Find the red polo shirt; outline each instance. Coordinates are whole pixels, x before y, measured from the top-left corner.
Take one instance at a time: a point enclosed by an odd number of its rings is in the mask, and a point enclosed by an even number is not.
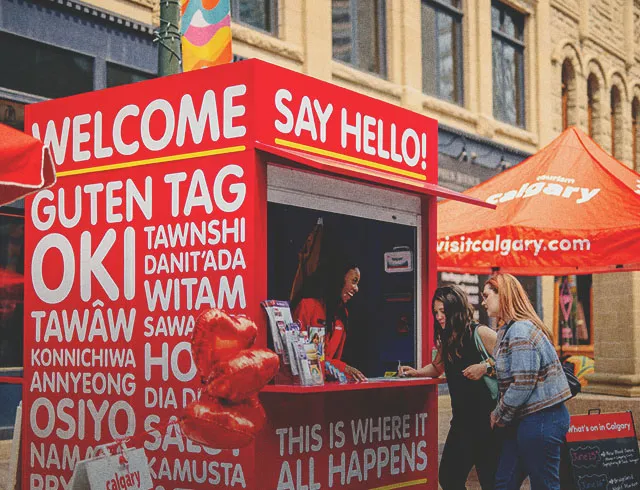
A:
[[[308,331],[308,327],[317,326],[326,326],[326,309],[323,302],[314,298],[303,298],[294,311],[294,319],[299,322],[303,330]],[[345,327],[342,321],[337,319],[333,326],[333,331],[330,335],[327,331],[325,338],[325,360],[327,360],[337,368],[343,372],[347,364],[340,360],[346,339],[346,334]]]

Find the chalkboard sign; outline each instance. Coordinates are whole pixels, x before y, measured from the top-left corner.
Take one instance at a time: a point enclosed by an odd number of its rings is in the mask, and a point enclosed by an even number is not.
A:
[[[623,490],[640,489],[640,456],[631,412],[581,415],[571,417],[571,424],[567,437],[567,443],[570,463],[573,475],[574,488],[578,490]]]

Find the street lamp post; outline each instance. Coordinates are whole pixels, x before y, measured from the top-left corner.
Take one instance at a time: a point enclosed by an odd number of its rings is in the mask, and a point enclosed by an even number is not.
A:
[[[162,76],[174,74],[181,72],[181,39],[179,26],[180,18],[180,0],[160,0],[160,25],[156,33],[156,39],[158,43],[158,75]]]

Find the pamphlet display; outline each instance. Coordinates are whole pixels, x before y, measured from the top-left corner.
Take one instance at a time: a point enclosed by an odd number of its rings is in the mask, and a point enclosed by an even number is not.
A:
[[[297,322],[293,321],[288,301],[266,300],[261,303],[267,314],[271,336],[276,353],[281,356],[281,365],[290,368],[294,384],[299,384],[303,386],[316,386],[324,384],[323,364],[324,360],[324,328],[317,327],[310,328],[308,332]]]

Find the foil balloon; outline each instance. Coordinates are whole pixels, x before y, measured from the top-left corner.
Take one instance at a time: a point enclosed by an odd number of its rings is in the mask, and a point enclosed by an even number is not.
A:
[[[217,363],[211,373],[211,380],[206,384],[205,392],[210,396],[214,396],[237,402],[256,394],[277,373],[279,366],[279,358],[275,353],[267,349],[258,349],[254,348],[242,351],[228,361]]]
[[[218,309],[209,309],[196,318],[192,340],[192,356],[201,378],[207,380],[216,362],[227,360],[235,355],[241,350],[247,349],[253,345],[257,334],[257,328],[254,322],[243,316],[233,317]]]
[[[182,433],[191,440],[203,445],[220,449],[230,449],[244,447],[251,443],[259,427],[263,426],[265,421],[258,419],[258,425],[245,413],[232,405],[226,405],[215,399],[206,399],[193,402],[186,407],[185,412],[180,421]]]
[[[252,347],[257,335],[257,328],[254,322],[244,316],[231,316],[218,309],[211,309],[204,312],[196,319],[191,345],[193,359],[201,379],[200,398],[187,406],[181,416],[180,423],[183,434],[192,441],[210,447],[221,449],[241,448],[250,444],[266,422],[266,416],[257,394],[275,375],[279,368],[279,357],[270,350]]]

